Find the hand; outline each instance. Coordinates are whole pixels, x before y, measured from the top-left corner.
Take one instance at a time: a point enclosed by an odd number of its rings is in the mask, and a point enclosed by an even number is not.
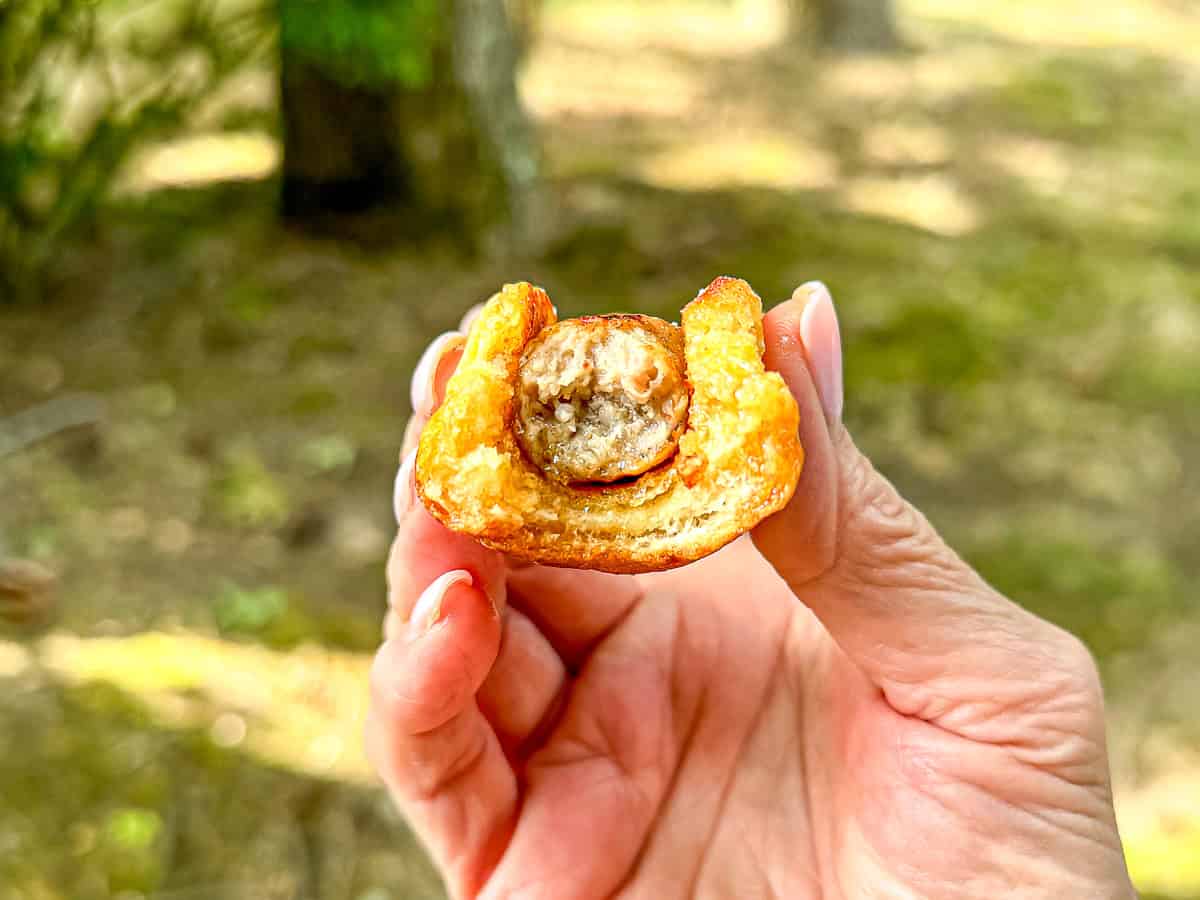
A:
[[[397,481],[398,532],[389,563],[390,604],[385,641],[373,666],[368,746],[372,761],[437,863],[453,896],[494,898],[707,897],[865,898],[1132,897],[1112,808],[1100,687],[1094,663],[1080,641],[1001,597],[949,549],[930,526],[859,453],[841,424],[841,351],[833,304],[823,286],[811,284],[766,316],[767,364],[783,375],[799,404],[807,462],[790,506],[726,549],[679,571],[632,577],[516,565],[439,525],[413,497],[410,454]],[[416,375],[414,441],[456,363],[461,340],[447,338],[429,352]]]

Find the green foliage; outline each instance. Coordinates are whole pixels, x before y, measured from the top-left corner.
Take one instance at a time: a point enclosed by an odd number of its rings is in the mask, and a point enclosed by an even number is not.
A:
[[[132,151],[149,139],[180,127],[187,113],[245,61],[264,48],[267,31],[257,8],[219,11],[205,0],[151,0],[114,7],[84,0],[23,0],[15,4],[0,4],[0,299],[36,297],[65,239],[86,229]]]
[[[994,347],[988,336],[960,309],[919,301],[899,308],[886,324],[862,330],[854,351],[870,361],[870,368],[864,373],[855,373],[854,378],[873,378],[888,382],[920,383],[932,387],[962,390],[991,373]]]
[[[352,467],[357,456],[358,450],[354,443],[343,434],[328,434],[315,437],[303,443],[298,450],[300,458],[306,466],[320,473],[332,473],[345,472]]]
[[[285,51],[294,53],[317,65],[337,80],[349,85],[379,85],[398,84],[418,88],[428,82],[432,73],[432,56],[436,41],[440,6],[439,0],[280,0],[280,40]]]
[[[354,648],[373,646],[377,640],[378,626],[373,616],[365,617],[347,616],[335,609],[314,610],[304,596],[274,584],[249,587],[224,578],[219,584],[212,607],[214,621],[223,636],[255,641],[277,649],[289,649],[308,641],[318,640],[327,645]]]
[[[223,633],[238,633],[252,635],[263,633],[284,616],[288,608],[288,597],[284,590],[273,585],[255,589],[244,588],[232,582],[226,582],[219,593],[215,606],[215,616],[218,626]]]
[[[1116,654],[1146,646],[1152,633],[1185,612],[1170,562],[1145,547],[1098,547],[1095,542],[1073,536],[1038,533],[1033,526],[983,546],[970,555],[973,563],[1004,593],[1084,639],[1101,661],[1111,660]]]
[[[291,506],[287,492],[253,449],[248,447],[236,447],[226,454],[222,469],[215,482],[215,498],[217,510],[223,521],[232,526],[251,529],[279,527],[288,519]]]
[[[110,886],[116,890],[143,891],[156,889],[161,883],[164,875],[161,850],[157,845],[163,830],[163,820],[155,810],[138,807],[121,807],[112,811],[104,824],[98,854],[104,861]]]

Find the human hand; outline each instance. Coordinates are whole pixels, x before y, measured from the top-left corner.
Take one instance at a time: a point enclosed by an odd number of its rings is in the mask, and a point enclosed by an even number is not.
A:
[[[398,532],[390,558],[386,638],[372,669],[372,705],[366,738],[371,759],[457,897],[509,898],[688,897],[1133,897],[1114,818],[1104,737],[1103,701],[1095,666],[1080,641],[1001,597],[943,543],[931,526],[869,465],[841,424],[841,351],[833,304],[823,286],[810,284],[765,317],[767,365],[784,376],[800,407],[805,466],[791,505],[707,560],[670,572],[630,577],[518,565],[437,523],[414,497],[411,453],[396,480]],[[456,362],[462,339],[451,336],[431,347],[414,378],[414,419],[405,442],[413,445]]]

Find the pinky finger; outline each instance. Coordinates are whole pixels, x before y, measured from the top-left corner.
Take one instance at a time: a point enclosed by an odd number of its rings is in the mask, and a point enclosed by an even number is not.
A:
[[[499,650],[500,629],[487,596],[468,581],[448,577],[436,581],[416,605],[411,623],[401,622],[393,611],[386,626],[392,637],[379,649],[371,671],[371,705],[366,734],[368,755],[406,817],[442,868],[453,896],[476,894],[508,840],[517,800],[516,778],[494,731],[480,711],[475,696]]]
[[[402,453],[407,453],[416,447],[422,431],[433,413],[444,397],[447,384],[461,359],[465,341],[464,335],[456,331],[444,333],[433,340],[424,352],[413,373],[410,389],[413,413],[406,427],[402,447]]]

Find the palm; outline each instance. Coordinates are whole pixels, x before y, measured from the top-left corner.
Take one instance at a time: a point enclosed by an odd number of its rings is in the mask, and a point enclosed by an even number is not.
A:
[[[984,844],[1045,849],[1046,841],[1059,840],[1065,854],[1070,848],[1069,812],[1083,797],[1062,804],[1061,781],[1040,793],[1037,778],[1001,752],[894,710],[745,540],[704,563],[676,572],[638,578],[642,601],[579,660],[579,671],[557,725],[522,755],[524,790],[544,801],[536,826],[516,833],[539,845],[543,865],[525,875],[548,896],[598,896],[618,888],[633,896],[780,896],[784,897],[961,896],[968,882],[984,893],[1006,886],[998,871],[989,873]]]

